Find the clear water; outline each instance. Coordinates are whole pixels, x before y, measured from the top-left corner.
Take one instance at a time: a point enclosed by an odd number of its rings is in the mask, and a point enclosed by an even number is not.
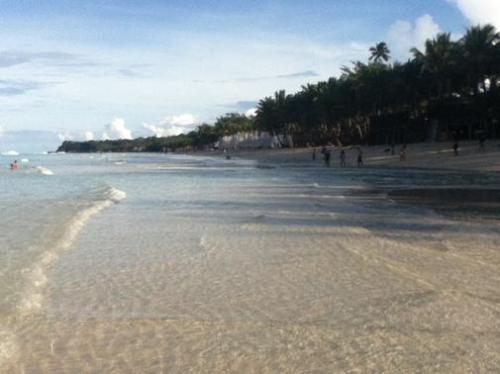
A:
[[[498,175],[446,172],[303,168],[260,168],[250,161],[181,156],[117,155],[49,155],[29,157],[15,173],[7,169],[11,158],[1,157],[0,184],[0,365],[2,372],[48,373],[59,372],[263,372],[436,371],[440,372],[497,371],[500,367],[500,234],[498,217],[472,201],[443,202],[444,212],[431,203],[399,202],[388,193],[396,189],[460,188],[493,189],[500,187]]]

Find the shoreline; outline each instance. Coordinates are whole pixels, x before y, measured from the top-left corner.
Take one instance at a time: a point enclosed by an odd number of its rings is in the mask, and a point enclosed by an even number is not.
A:
[[[406,156],[406,161],[400,161],[399,156],[401,145],[395,145],[395,156],[389,152],[385,152],[389,147],[385,145],[369,146],[361,146],[364,159],[364,167],[382,167],[402,169],[406,168],[463,170],[464,171],[500,172],[500,139],[486,142],[484,149],[480,149],[477,141],[459,142],[459,155],[454,157],[451,142],[428,143],[416,143],[407,145]],[[245,149],[228,152],[232,157],[255,161],[261,165],[284,166],[299,166],[324,167],[321,152],[321,147],[316,147],[316,161],[311,160],[314,147],[309,148],[257,149]],[[345,147],[347,168],[357,168],[356,163],[357,151],[355,146]],[[340,147],[329,147],[332,151],[331,168],[340,168],[339,161]],[[193,155],[214,156],[224,156],[223,151],[203,151],[193,153]]]

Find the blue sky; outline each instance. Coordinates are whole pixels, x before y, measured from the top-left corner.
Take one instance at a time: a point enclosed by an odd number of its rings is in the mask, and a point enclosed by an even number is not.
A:
[[[114,138],[144,135],[166,135],[188,130],[201,121],[213,121],[216,116],[231,111],[246,111],[254,107],[257,100],[279,89],[295,92],[305,83],[318,81],[338,74],[340,67],[356,59],[367,59],[369,46],[384,39],[397,59],[405,59],[411,46],[421,46],[424,40],[441,30],[452,32],[457,38],[470,24],[491,22],[500,27],[500,2],[489,0],[330,0],[218,1],[142,0],[32,1],[28,0],[0,1],[0,135],[0,152],[8,146],[3,134],[27,130],[49,131],[58,135],[57,139]]]

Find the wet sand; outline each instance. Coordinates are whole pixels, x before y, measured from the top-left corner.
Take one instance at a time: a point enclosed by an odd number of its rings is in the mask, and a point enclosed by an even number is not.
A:
[[[500,370],[500,236],[498,221],[459,220],[439,213],[425,204],[402,204],[386,195],[387,189],[371,190],[359,172],[324,173],[322,168],[298,168],[252,169],[232,167],[214,169],[208,178],[206,168],[193,180],[194,169],[162,169],[154,174],[135,174],[118,185],[128,197],[104,211],[84,227],[78,240],[49,271],[43,307],[17,327],[15,353],[3,370],[8,373],[100,372],[115,373],[222,373],[443,372],[495,372]],[[458,176],[438,173],[430,179],[448,185]],[[390,171],[383,175],[375,174],[372,179],[402,178]]]

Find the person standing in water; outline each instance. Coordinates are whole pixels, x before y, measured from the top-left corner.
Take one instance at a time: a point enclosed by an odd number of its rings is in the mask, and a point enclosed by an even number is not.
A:
[[[10,164],[10,169],[13,171],[17,170],[18,168],[17,160],[14,160],[14,162]]]
[[[345,167],[346,165],[346,154],[344,149],[341,149],[340,154],[340,165],[341,167]]]
[[[400,155],[400,161],[406,161],[406,151],[407,147],[406,144],[403,144],[402,148],[401,146]]]
[[[326,149],[324,153],[324,156],[325,166],[330,167],[331,153],[330,149]]]
[[[360,147],[356,148],[358,149],[357,164],[358,167],[360,167],[364,165],[363,160],[363,153]]]
[[[316,148],[313,148],[312,159],[312,161],[315,161],[316,159]]]

